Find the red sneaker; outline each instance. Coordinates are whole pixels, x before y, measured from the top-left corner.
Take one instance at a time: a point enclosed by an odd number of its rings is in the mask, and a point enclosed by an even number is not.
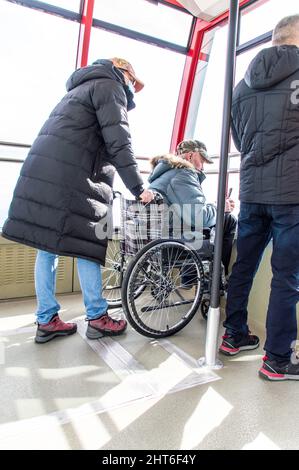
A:
[[[233,356],[243,351],[247,350],[251,350],[255,349],[259,347],[259,339],[257,336],[249,334],[245,336],[240,335],[234,336],[225,334],[222,338],[223,338],[222,344],[220,345],[219,352],[225,355],[229,356]]]
[[[127,322],[124,320],[115,320],[106,314],[94,320],[89,320],[87,328],[86,335],[89,339],[96,339],[100,338],[104,336],[116,336],[122,334],[126,330],[127,326]]]
[[[58,314],[57,314],[52,317],[51,321],[46,324],[39,324],[36,332],[35,341],[37,343],[43,343],[47,342],[51,340],[57,336],[65,336],[74,334],[77,330],[77,323],[66,323],[61,320]]]
[[[271,360],[266,355],[263,359],[263,364],[259,372],[259,376],[264,379],[271,381],[297,380],[299,380],[299,362],[297,357],[292,363],[292,360],[287,360],[280,362],[275,360]]]

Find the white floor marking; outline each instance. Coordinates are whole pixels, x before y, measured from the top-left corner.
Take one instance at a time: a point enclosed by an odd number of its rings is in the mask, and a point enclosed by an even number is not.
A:
[[[87,323],[82,319],[77,321],[79,335],[109,367],[119,379],[120,383],[108,391],[104,396],[99,399],[74,408],[70,408],[27,419],[6,423],[0,425],[0,440],[5,440],[10,436],[19,436],[40,428],[59,426],[69,423],[83,416],[102,413],[145,400],[163,398],[165,395],[220,379],[214,372],[199,369],[197,361],[168,340],[161,340],[157,343],[171,355],[156,368],[148,370],[141,364],[122,346],[115,340],[109,337],[98,340],[89,340],[85,335]],[[3,336],[9,336],[30,333],[35,331],[36,327],[25,327],[0,333]]]

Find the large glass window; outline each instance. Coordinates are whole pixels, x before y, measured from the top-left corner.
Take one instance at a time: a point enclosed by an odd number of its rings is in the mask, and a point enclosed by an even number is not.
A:
[[[192,94],[187,123],[185,138],[194,138],[203,141],[206,145],[209,153],[219,155],[220,151],[221,134],[222,126],[222,115],[224,92],[224,85],[227,35],[227,23],[210,31],[205,34],[197,68],[194,86]]]
[[[95,0],[94,13],[94,17],[100,20],[114,24],[152,36],[183,46],[187,45],[192,19],[191,15],[160,4],[154,4],[144,0]]]
[[[224,87],[227,32],[227,23],[224,23],[219,26],[205,33],[197,67],[194,85],[192,93],[185,134],[185,138],[196,139],[203,141],[206,144],[209,154],[219,157],[221,144],[222,118],[222,114],[224,95]],[[217,196],[219,173],[219,158],[215,158],[213,165],[206,165],[205,169],[207,177],[202,186],[208,204],[217,202]]]
[[[52,109],[65,93],[65,83],[70,74],[74,72],[79,29],[79,24],[59,17],[47,14],[8,2],[2,1],[0,5],[0,53],[2,70],[1,75],[0,100],[0,140],[25,143],[31,144],[43,123],[50,113]]]
[[[128,113],[134,151],[136,155],[150,157],[168,152],[170,144],[176,108],[185,60],[185,56],[181,54],[130,39],[95,28],[92,29],[89,58],[90,63],[100,58],[123,57],[132,63],[136,73],[145,84],[144,89],[135,95],[136,108]]]
[[[79,12],[80,4],[80,0],[48,0],[46,1],[42,1],[42,3],[50,4],[61,8],[76,12]]]
[[[256,37],[274,29],[276,25],[283,17],[299,13],[299,4],[297,0],[262,0],[257,2],[250,7],[243,9],[241,17],[240,44],[244,43]]]

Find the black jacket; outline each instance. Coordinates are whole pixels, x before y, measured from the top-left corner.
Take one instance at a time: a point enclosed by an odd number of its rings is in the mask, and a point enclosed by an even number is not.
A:
[[[142,192],[142,180],[137,168],[131,145],[131,139],[127,117],[127,98],[123,76],[117,72],[110,61],[105,63],[84,67],[74,72],[66,84],[68,92],[52,112],[39,133],[22,167],[9,211],[9,216],[4,225],[2,234],[5,238],[57,254],[84,258],[104,264],[108,237],[100,235],[105,229],[107,211],[112,201],[112,189],[115,167],[125,184],[136,196]]]
[[[298,90],[299,70],[299,49],[295,46],[280,46],[262,50],[253,60],[249,66],[244,79],[236,87],[233,95],[232,118],[232,132],[235,144],[241,154],[240,185],[240,200],[249,203],[282,204],[299,204],[299,94]]]

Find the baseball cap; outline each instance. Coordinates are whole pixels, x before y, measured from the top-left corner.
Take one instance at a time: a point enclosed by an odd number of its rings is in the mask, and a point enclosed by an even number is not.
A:
[[[121,58],[117,58],[115,57],[110,59],[115,67],[128,72],[135,81],[134,85],[135,91],[136,93],[140,91],[141,91],[144,86],[144,83],[138,78],[137,77],[134,70],[132,66],[127,60]]]
[[[204,143],[203,143],[198,140],[183,140],[177,145],[176,152],[177,155],[181,155],[190,152],[199,152],[204,159],[205,159],[207,163],[213,163],[213,159],[208,155],[207,150],[207,149]]]

